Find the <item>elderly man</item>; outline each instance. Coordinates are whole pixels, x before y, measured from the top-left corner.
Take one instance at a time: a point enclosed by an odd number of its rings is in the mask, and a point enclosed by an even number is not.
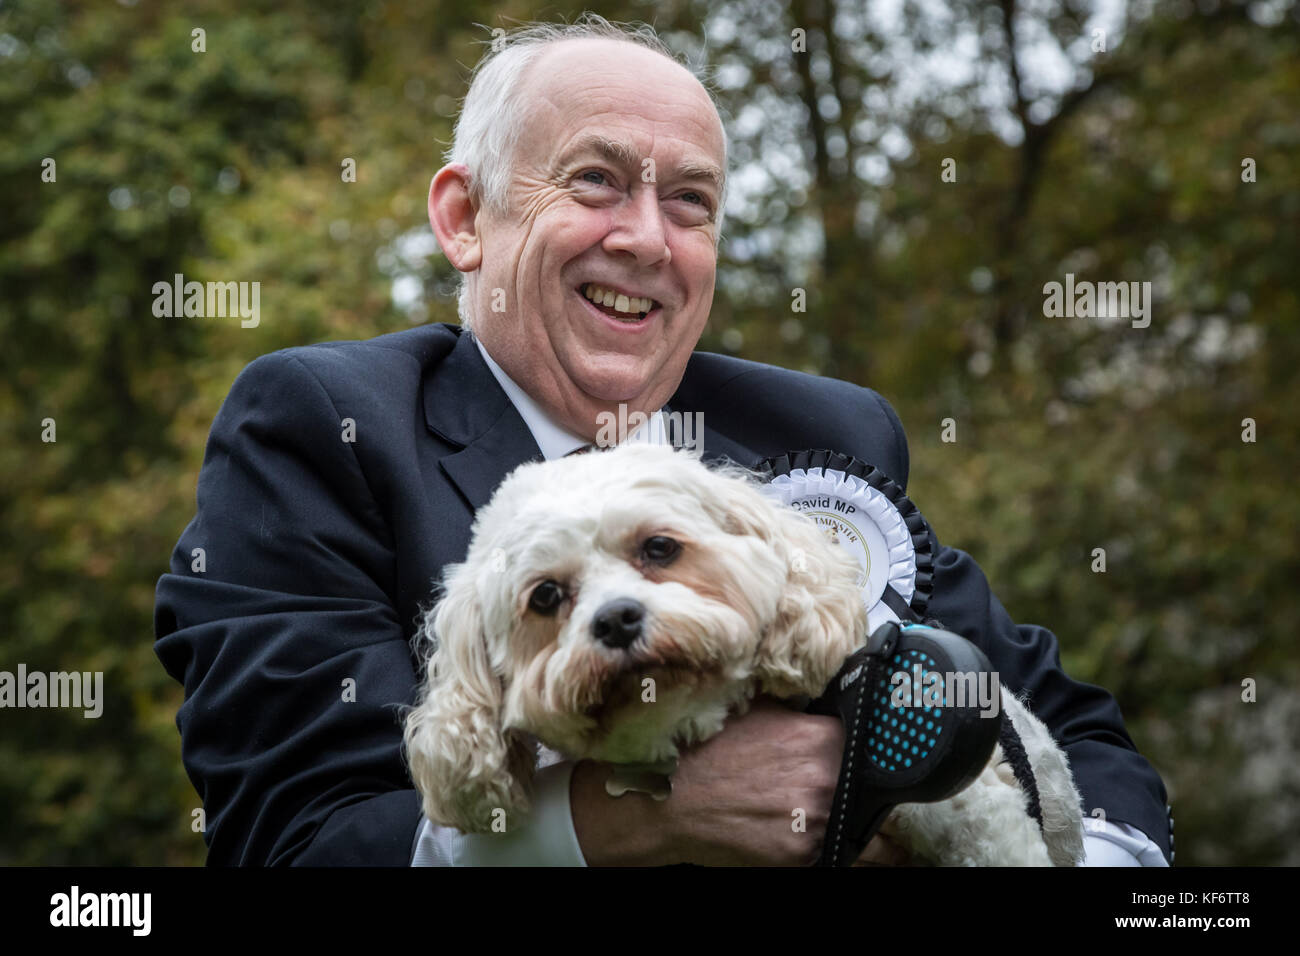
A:
[[[843,739],[839,722],[765,701],[681,760],[668,802],[633,793],[615,800],[604,792],[605,766],[556,762],[538,773],[534,813],[518,832],[467,837],[424,821],[400,755],[400,709],[413,701],[417,678],[410,640],[443,566],[464,559],[473,515],[509,471],[529,459],[559,457],[594,442],[607,415],[649,415],[645,436],[661,437],[662,409],[704,415],[704,457],[749,463],[798,447],[831,447],[869,462],[905,484],[909,458],[900,423],[886,401],[867,389],[693,350],[707,321],[713,294],[726,171],[726,136],[708,91],[645,30],[634,35],[592,17],[575,26],[525,28],[480,64],[458,124],[451,160],[432,180],[428,214],[443,252],[465,278],[459,306],[465,328],[430,326],[359,342],[291,349],[259,358],[240,375],[214,424],[198,488],[198,509],[157,589],[157,654],[187,691],[178,718],[185,764],[207,807],[209,862],[254,864],[701,863],[807,864],[816,859],[836,780]],[[970,557],[935,543],[934,615],[981,646],[1013,690],[1024,690],[1069,755],[1086,808],[1103,808],[1108,820],[1089,831],[1089,861],[1163,864],[1170,851],[1163,784],[1133,747],[1113,699],[1061,672],[1055,638],[1044,629],[1013,624]],[[864,855],[872,862],[900,862],[897,850],[877,839]],[[790,827],[794,807],[807,812],[807,833]]]

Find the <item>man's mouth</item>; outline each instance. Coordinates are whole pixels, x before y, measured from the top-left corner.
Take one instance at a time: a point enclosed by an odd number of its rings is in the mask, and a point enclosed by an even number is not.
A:
[[[660,307],[660,303],[650,297],[631,295],[593,283],[585,283],[577,289],[580,294],[590,301],[595,308],[607,315],[619,321],[631,324],[644,320],[651,312]]]

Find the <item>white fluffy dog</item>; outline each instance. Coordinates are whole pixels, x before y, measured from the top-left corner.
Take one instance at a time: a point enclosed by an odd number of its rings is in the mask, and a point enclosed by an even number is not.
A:
[[[708,468],[692,455],[660,446],[630,443],[616,449],[522,466],[509,476],[477,516],[466,562],[448,568],[442,598],[422,626],[430,651],[421,699],[406,720],[405,739],[411,773],[430,821],[469,832],[487,832],[498,809],[514,823],[527,809],[539,742],[569,758],[647,765],[677,757],[679,747],[710,738],[759,691],[780,698],[818,697],[849,655],[865,641],[866,618],[854,563],[811,520],[766,498],[746,471]],[[902,805],[892,813],[881,830],[908,847],[917,861],[945,864],[1072,865],[1082,856],[1081,807],[1066,760],[1045,727],[1004,689],[1001,701],[1020,733],[1037,780],[1044,826],[1041,831],[999,747],[975,783],[942,803]],[[642,700],[647,687],[654,687],[653,703]]]

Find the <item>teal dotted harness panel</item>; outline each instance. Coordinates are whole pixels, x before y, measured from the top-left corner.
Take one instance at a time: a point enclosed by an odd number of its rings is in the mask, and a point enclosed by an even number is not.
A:
[[[893,656],[894,672],[906,674],[910,694],[914,693],[913,680],[915,666],[921,666],[920,687],[922,696],[920,700],[913,699],[906,705],[892,703],[896,684],[891,683],[892,674],[883,675],[875,690],[876,699],[870,729],[874,742],[869,751],[870,760],[882,770],[895,771],[912,767],[914,761],[924,760],[936,744],[942,730],[937,706],[918,706],[928,694],[937,693],[942,701],[944,692],[943,674],[933,669],[937,664],[932,657],[916,648]],[[931,674],[938,680],[931,691]]]

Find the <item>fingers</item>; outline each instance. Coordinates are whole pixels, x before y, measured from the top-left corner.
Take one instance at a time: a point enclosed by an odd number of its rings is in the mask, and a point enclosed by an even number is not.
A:
[[[910,864],[910,856],[903,847],[883,834],[876,834],[853,865],[858,866],[906,866]]]

